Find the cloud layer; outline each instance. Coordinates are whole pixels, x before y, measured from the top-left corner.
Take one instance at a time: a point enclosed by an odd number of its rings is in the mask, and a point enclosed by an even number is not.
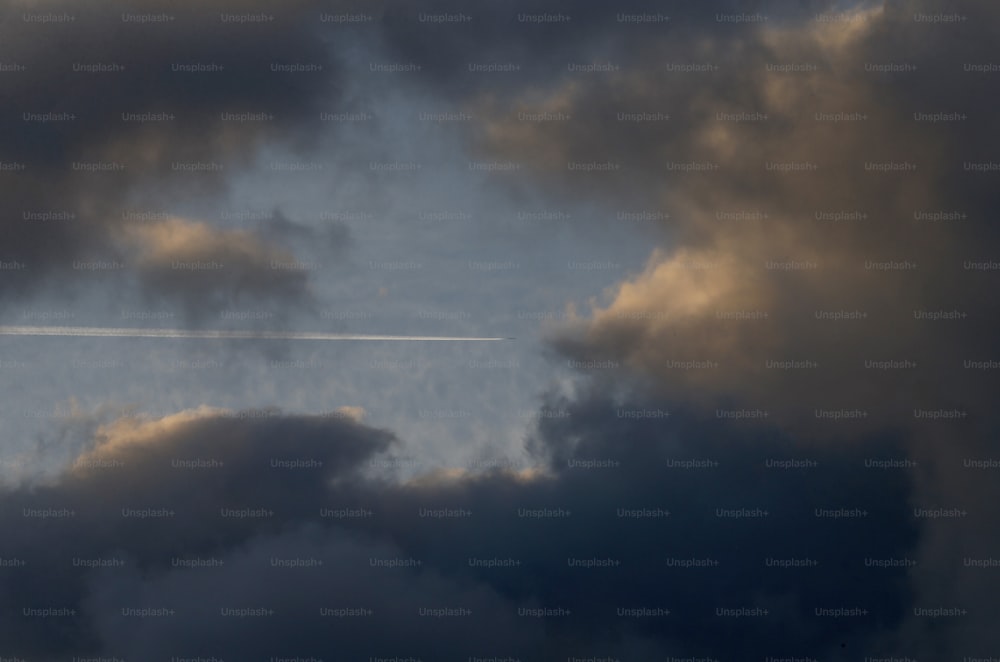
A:
[[[568,655],[712,655],[724,660],[749,651],[775,655],[798,651],[865,650],[875,642],[905,651],[905,643],[883,639],[907,616],[906,568],[871,567],[870,559],[900,559],[912,553],[917,526],[903,523],[912,484],[902,474],[862,469],[867,455],[899,453],[894,441],[879,438],[846,454],[821,452],[797,458],[792,442],[778,433],[682,416],[658,418],[650,401],[623,407],[597,395],[548,404],[563,415],[540,426],[534,440],[541,471],[522,474],[503,469],[433,476],[399,485],[381,469],[392,464],[393,434],[360,425],[348,416],[326,417],[202,408],[157,419],[123,417],[101,427],[70,469],[45,485],[6,490],[0,499],[9,534],[2,545],[6,650],[33,659],[96,654],[138,658],[153,650],[171,655],[253,659],[260,656],[412,656],[434,659],[492,656],[544,659]],[[861,607],[870,615],[837,627],[814,609]]]

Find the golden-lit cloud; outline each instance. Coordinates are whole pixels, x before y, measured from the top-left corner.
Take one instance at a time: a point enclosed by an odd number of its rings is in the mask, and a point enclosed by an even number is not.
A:
[[[948,132],[913,121],[915,98],[902,84],[865,66],[892,59],[883,39],[906,16],[874,6],[849,11],[834,21],[814,20],[748,28],[744,39],[700,41],[694,61],[716,65],[704,71],[671,72],[652,66],[617,76],[565,77],[544,99],[533,93],[491,107],[481,149],[498,156],[518,158],[557,190],[575,191],[621,209],[667,209],[663,239],[642,272],[625,278],[554,334],[554,343],[575,357],[622,360],[634,373],[649,376],[669,398],[710,409],[721,404],[767,408],[775,421],[799,430],[832,430],[816,411],[859,411],[889,389],[906,395],[860,417],[855,427],[874,428],[913,424],[912,405],[938,407],[965,401],[984,404],[978,379],[942,389],[941,372],[959,368],[963,355],[988,353],[988,335],[959,319],[935,323],[920,314],[976,309],[977,296],[965,284],[976,276],[961,271],[962,258],[978,249],[968,235],[945,225],[916,221],[916,212],[976,204],[961,189],[959,154]],[[578,174],[565,163],[577,159],[620,162],[620,172]],[[517,122],[512,115],[528,106],[542,113],[557,109],[573,121]],[[650,62],[678,60],[679,44],[645,44],[644,58]],[[960,346],[947,342],[957,334],[966,338]]]

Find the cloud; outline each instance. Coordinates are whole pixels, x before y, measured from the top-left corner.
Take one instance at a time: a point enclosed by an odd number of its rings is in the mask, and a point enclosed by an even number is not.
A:
[[[531,472],[496,470],[400,483],[364,473],[368,464],[397,445],[393,435],[350,420],[265,410],[240,412],[204,407],[159,418],[125,417],[101,425],[70,469],[50,481],[0,492],[0,507],[12,528],[0,547],[5,564],[3,609],[14,615],[2,637],[20,655],[96,654],[141,657],[169,649],[173,654],[247,658],[268,647],[274,655],[328,656],[329,628],[344,635],[339,649],[355,655],[506,655],[529,659],[642,651],[729,658],[741,651],[812,651],[817,657],[846,643],[855,651],[894,632],[910,596],[905,571],[868,568],[864,558],[901,558],[912,552],[918,528],[901,517],[912,488],[906,474],[860,470],[864,457],[898,451],[894,439],[873,438],[862,448],[801,454],[783,434],[680,414],[642,419],[622,412],[663,411],[664,402],[639,398],[620,404],[592,391],[572,400],[554,398],[545,404],[568,415],[542,422],[533,438],[538,466]],[[815,617],[815,607],[864,606],[873,616],[841,621]],[[767,609],[771,615],[743,619],[716,615],[715,608]],[[814,516],[814,508],[866,513],[844,521]],[[35,608],[76,609],[73,617],[33,617]],[[174,610],[156,618],[121,615],[131,608]],[[339,619],[320,609],[372,609]],[[770,467],[768,462],[809,461],[805,468]],[[263,609],[238,619],[222,609]],[[570,610],[568,615],[541,617],[539,609]]]
[[[477,8],[455,3],[380,5],[363,54],[424,68],[410,79],[421,101],[471,110],[477,120],[460,130],[474,159],[509,159],[524,165],[530,198],[646,217],[656,225],[647,265],[576,308],[569,324],[553,330],[551,347],[579,369],[572,396],[546,395],[538,428],[526,439],[536,465],[483,472],[450,469],[399,483],[373,469],[398,446],[394,434],[363,425],[362,411],[344,407],[334,416],[199,409],[162,417],[67,425],[59,441],[86,439],[86,452],[54,479],[0,491],[5,534],[0,544],[0,639],[26,658],[98,654],[145,658],[154,652],[231,657],[323,655],[383,656],[655,659],[666,656],[858,658],[859,654],[919,658],[993,646],[991,570],[962,564],[991,555],[992,445],[997,429],[992,372],[965,365],[993,358],[998,307],[992,301],[990,263],[997,192],[990,163],[997,118],[983,109],[993,75],[964,68],[982,60],[996,8],[973,2],[960,26],[914,20],[913,12],[937,12],[933,3],[844,5],[816,0],[759,23],[724,19],[768,11],[758,2],[681,7],[667,20],[632,24],[598,3],[552,6],[572,19],[551,21],[528,3]],[[245,11],[235,3],[177,6],[177,25],[133,25],[79,10],[80,26],[29,24],[13,14],[8,57],[27,69],[1,72],[20,113],[73,112],[77,120],[0,119],[0,161],[27,166],[3,172],[3,259],[26,263],[4,271],[1,294],[18,298],[57,278],[87,287],[73,261],[118,260],[137,265],[135,285],[152,300],[180,303],[193,321],[234,302],[308,306],[308,281],[296,270],[268,271],[305,245],[338,248],[349,238],[339,225],[328,233],[283,217],[250,233],[168,216],[138,223],[121,217],[123,206],[151,209],[219,195],[265,144],[304,152],[315,142],[314,115],[338,97],[342,72],[331,57],[342,35],[314,24],[318,5],[296,2],[267,25],[216,23],[216,11]],[[236,266],[215,282],[170,265],[212,259]],[[323,63],[324,69],[298,77],[270,71],[271,61]],[[124,72],[73,72],[72,61],[127,64]],[[373,615],[324,621],[326,606],[373,609]],[[174,62],[224,64],[234,75],[171,69]],[[177,609],[170,617],[121,616],[129,608]],[[468,71],[468,64],[521,66],[517,74]],[[471,616],[427,617],[419,608],[471,609]],[[920,616],[914,608],[968,610],[961,618]],[[123,121],[121,112],[160,112],[172,120]],[[218,612],[228,606],[276,612],[238,619]],[[41,618],[23,609],[77,609],[76,616]],[[470,22],[420,18],[450,10],[473,15]],[[223,120],[222,112],[274,114],[272,119]],[[65,36],[63,50],[47,49],[38,34]],[[71,165],[113,162],[127,166],[116,173]],[[283,567],[272,560],[324,560],[324,566]],[[622,616],[618,609],[665,609],[655,615]],[[371,209],[393,207],[375,186]],[[962,510],[961,518],[931,516],[931,509]],[[373,151],[396,159],[391,139]]]
[[[251,165],[261,144],[303,153],[310,145],[311,126],[318,113],[336,95],[337,63],[309,2],[291,2],[278,9],[254,3],[172,3],[168,11],[153,3],[138,3],[119,13],[100,6],[86,7],[39,3],[4,10],[4,89],[11,108],[0,121],[0,153],[5,164],[0,225],[4,238],[0,258],[7,265],[0,280],[0,296],[17,300],[58,283],[57,292],[69,293],[92,286],[118,289],[131,281],[119,268],[99,266],[129,260],[120,251],[120,237],[136,223],[127,213],[154,214],[165,207],[176,208],[179,195],[189,202],[225,192],[232,178]],[[275,292],[260,279],[221,280],[215,288],[241,288],[240,295],[267,299]],[[190,311],[202,305],[197,292],[159,278],[166,297],[182,296]],[[281,294],[290,305],[309,299],[301,285],[279,277]],[[272,21],[224,20],[224,16],[242,16],[267,9]],[[313,68],[301,74],[280,69],[296,64]]]
[[[319,249],[326,260],[339,257],[351,241],[351,234],[349,226],[342,222],[336,221],[325,221],[322,226],[318,228],[290,219],[278,210],[266,221],[261,224],[259,232],[277,244],[291,244]]]
[[[663,393],[709,409],[724,402],[768,409],[793,429],[830,431],[815,410],[870,409],[862,428],[922,425],[910,415],[913,408],[966,408],[983,417],[989,409],[984,380],[961,369],[964,361],[990,355],[998,312],[985,295],[982,240],[994,232],[984,223],[997,200],[984,192],[985,179],[964,165],[979,158],[976,137],[994,132],[993,119],[975,112],[976,74],[962,71],[972,56],[965,46],[942,56],[952,38],[942,27],[923,26],[904,10],[877,4],[843,11],[835,21],[804,18],[728,27],[702,25],[669,41],[637,36],[632,48],[655,67],[623,62],[619,73],[562,73],[546,93],[537,84],[506,99],[485,93],[477,98],[486,126],[476,143],[483,153],[519,161],[550,185],[554,198],[586,191],[598,205],[620,213],[646,214],[663,232],[644,269],[616,283],[572,324],[554,331],[554,344],[574,358],[617,360],[656,381]],[[933,121],[938,75],[878,71],[904,52],[919,72],[933,63],[950,70],[947,123]],[[523,121],[525,107],[556,118],[544,121]],[[905,401],[880,398],[887,390],[907,393]],[[951,84],[964,78],[968,89]]]
[[[763,18],[765,8],[744,10],[753,20],[744,24],[691,23],[662,40],[639,34],[608,56],[620,72],[572,72],[536,79],[504,96],[473,92],[468,101],[487,123],[473,143],[484,155],[517,161],[544,183],[552,201],[583,195],[606,212],[647,216],[661,231],[646,265],[580,306],[568,305],[569,324],[552,326],[550,339],[559,356],[575,361],[586,381],[611,394],[639,392],[673,404],[676,410],[719,421],[739,416],[747,426],[783,430],[798,451],[853,453],[871,437],[894,436],[917,465],[912,504],[961,514],[951,527],[927,526],[916,553],[921,569],[913,571],[913,607],[950,603],[969,612],[937,630],[915,615],[900,626],[898,636],[915,650],[940,652],[991,644],[982,607],[994,585],[978,569],[959,570],[966,549],[984,550],[980,525],[997,495],[978,458],[990,457],[999,421],[994,413],[990,358],[1000,320],[990,294],[990,250],[997,230],[990,222],[998,201],[990,172],[997,118],[982,111],[987,82],[980,45],[989,38],[983,28],[996,9],[971,2],[944,16],[932,2],[913,5],[812,3],[801,15]],[[531,106],[548,116],[528,122],[519,115]]]
[[[244,230],[214,228],[204,223],[177,218],[170,219],[129,229],[125,234],[126,241],[133,245],[140,285],[149,299],[163,299],[183,306],[189,319],[199,320],[211,315],[218,317],[226,307],[238,306],[246,301],[267,302],[274,306],[303,305],[308,298],[308,264],[299,260],[288,250],[267,244],[257,234]]]
[[[892,435],[913,465],[899,464],[914,474],[910,506],[927,521],[913,555],[908,613],[883,646],[929,654],[992,646],[984,605],[995,585],[979,566],[990,544],[981,535],[997,494],[985,469],[1000,422],[994,412],[989,364],[1000,319],[989,294],[987,257],[997,231],[989,222],[998,200],[981,165],[995,160],[983,136],[997,134],[996,118],[983,112],[982,27],[995,8],[972,2],[954,11],[970,28],[962,33],[923,20],[940,10],[930,2],[904,7],[885,3],[833,16],[835,20],[794,20],[692,33],[670,42],[629,44],[646,62],[716,65],[703,73],[641,66],[613,77],[579,76],[549,94],[573,121],[538,122],[530,132],[514,122],[513,106],[495,112],[483,149],[527,163],[559,194],[585,191],[606,208],[650,214],[665,233],[644,269],[613,285],[567,327],[553,329],[552,344],[566,357],[597,367],[583,371],[594,385],[614,394],[639,381],[641,391],[709,419],[742,416],[749,427],[780,428],[799,452],[855,453],[873,437]],[[567,170],[568,161],[620,162],[621,171],[585,173]],[[926,615],[933,605],[951,605],[952,622]],[[835,5],[815,6],[820,11],[839,12]],[[617,361],[626,371],[602,370]]]

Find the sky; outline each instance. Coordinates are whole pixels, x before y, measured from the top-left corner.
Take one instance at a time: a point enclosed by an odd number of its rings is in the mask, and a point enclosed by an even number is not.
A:
[[[843,662],[1000,659],[996,596],[1000,591],[997,374],[1000,127],[997,116],[996,4],[984,0],[667,2],[376,0],[131,0],[127,3],[6,0],[0,21],[0,661],[590,661]]]

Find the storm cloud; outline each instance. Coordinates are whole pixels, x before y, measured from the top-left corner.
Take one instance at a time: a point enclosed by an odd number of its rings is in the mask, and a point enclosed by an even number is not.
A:
[[[900,453],[893,438],[875,438],[847,453],[819,450],[804,455],[776,430],[667,414],[656,401],[617,405],[597,393],[572,403],[553,397],[533,442],[539,466],[432,475],[402,483],[392,480],[394,435],[357,423],[348,411],[303,416],[272,410],[237,412],[204,408],[160,418],[127,417],[102,425],[69,469],[46,483],[9,489],[0,495],[7,534],[3,548],[7,651],[35,660],[98,654],[142,658],[154,650],[164,655],[264,659],[269,655],[358,658],[397,655],[441,659],[500,655],[532,660],[569,655],[709,655],[728,660],[740,654],[864,650],[874,642],[905,652],[905,645],[885,638],[902,619],[910,596],[904,568],[871,567],[912,553],[918,527],[904,516],[912,486],[903,473],[863,468],[867,459]],[[839,628],[816,609],[865,608]]]

